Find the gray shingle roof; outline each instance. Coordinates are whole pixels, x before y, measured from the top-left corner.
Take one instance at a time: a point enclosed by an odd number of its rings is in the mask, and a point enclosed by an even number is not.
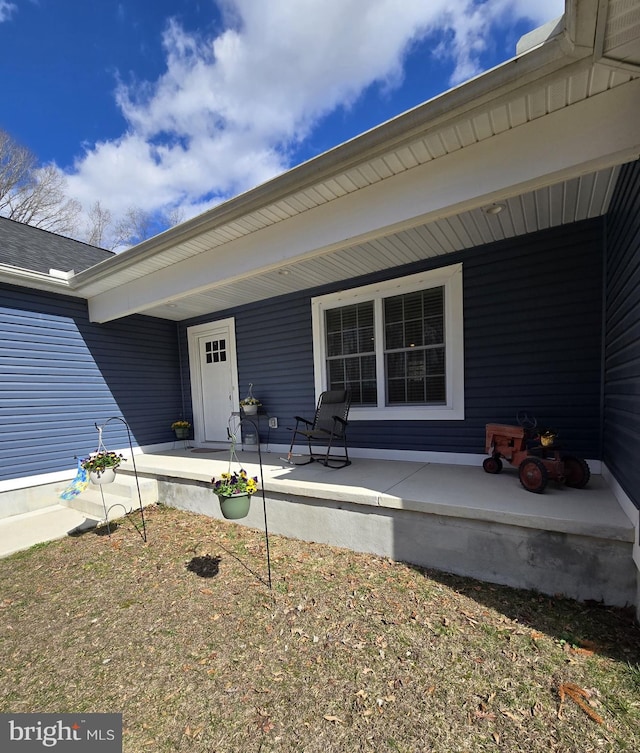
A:
[[[0,262],[29,270],[46,273],[51,269],[80,272],[102,261],[115,256],[112,252],[2,217],[0,217]]]

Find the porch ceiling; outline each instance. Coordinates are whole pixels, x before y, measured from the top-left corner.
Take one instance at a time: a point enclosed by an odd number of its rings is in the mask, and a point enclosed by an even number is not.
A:
[[[147,308],[145,314],[178,321],[269,298],[328,284],[477,246],[568,223],[598,216],[606,213],[619,168],[613,167],[522,194],[498,202],[505,208],[497,215],[488,214],[483,207],[467,211],[316,256],[290,262],[278,268],[256,270],[254,275],[219,283],[209,289]]]
[[[70,283],[73,293],[88,297],[93,318],[99,322],[136,312],[177,321],[433,257],[604,214],[608,209],[620,164],[639,157],[640,135],[619,134],[630,116],[640,123],[640,99],[637,79],[640,75],[640,5],[628,0],[568,0],[566,21],[536,48],[262,185],[76,276]],[[368,196],[379,201],[382,186],[391,195],[412,185],[424,192],[424,206],[412,196],[413,211],[379,218],[365,203]],[[587,106],[595,124],[558,138],[558,160],[542,166],[526,145],[537,134],[553,135],[553,128],[575,128]],[[624,102],[620,130],[612,126],[611,101]],[[584,153],[578,150],[563,162],[570,141],[584,141]],[[325,228],[341,218],[344,224],[333,233],[319,231],[321,217]],[[445,167],[448,175],[458,170],[457,184],[442,186]],[[358,210],[362,219],[371,211],[370,232],[358,226]],[[554,151],[554,138],[537,146],[541,153]],[[487,214],[486,208],[496,202],[503,207],[499,214]],[[291,237],[302,237],[303,228],[310,230],[303,243],[288,242]],[[494,181],[486,179],[489,153]],[[347,212],[353,219],[353,230],[343,218]]]

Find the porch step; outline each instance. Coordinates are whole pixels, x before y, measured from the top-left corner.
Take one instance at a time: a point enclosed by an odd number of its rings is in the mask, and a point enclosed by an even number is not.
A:
[[[71,500],[60,502],[68,507],[99,521],[111,520],[119,518],[139,508],[142,501],[143,508],[158,503],[158,484],[156,479],[138,477],[140,497],[138,495],[138,487],[135,476],[119,473],[113,483],[100,486],[92,484],[78,496]],[[105,517],[105,508],[107,513]]]
[[[87,516],[81,512],[59,504],[53,504],[39,509],[9,516],[0,519],[0,557],[4,557],[19,551],[27,549],[38,544],[63,538],[74,533],[92,529],[96,527],[98,520]]]

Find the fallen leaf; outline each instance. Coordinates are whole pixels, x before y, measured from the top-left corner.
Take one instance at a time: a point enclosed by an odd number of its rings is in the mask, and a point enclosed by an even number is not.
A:
[[[564,683],[559,686],[558,691],[560,699],[560,705],[558,711],[558,718],[561,718],[562,709],[566,696],[570,697],[589,717],[599,724],[604,724],[604,720],[586,703],[584,699],[588,699],[591,694],[587,691],[574,683]]]
[[[477,620],[476,620],[474,616],[462,610],[461,609],[461,613],[470,623],[474,625],[478,625],[479,624]]]
[[[480,710],[476,710],[475,715],[476,719],[486,720],[495,720],[497,715],[493,712]]]
[[[323,715],[325,716],[323,718],[327,721],[338,724],[344,724],[343,720],[336,716],[330,715]]]
[[[572,654],[576,654],[581,655],[590,656],[594,654],[594,651],[588,648],[569,646],[571,647],[567,647],[568,652]]]

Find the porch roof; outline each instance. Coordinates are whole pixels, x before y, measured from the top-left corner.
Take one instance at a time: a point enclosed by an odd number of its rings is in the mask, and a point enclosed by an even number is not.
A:
[[[369,273],[604,214],[608,208],[620,164],[637,159],[640,149],[640,11],[625,0],[568,0],[562,20],[522,40],[515,58],[233,199],[68,279],[32,282],[87,298],[92,321],[108,321],[137,312],[177,321]]]

